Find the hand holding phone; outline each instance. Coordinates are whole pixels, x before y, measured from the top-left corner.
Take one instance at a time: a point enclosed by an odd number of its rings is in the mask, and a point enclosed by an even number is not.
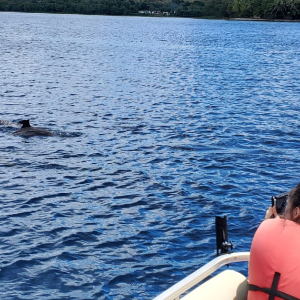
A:
[[[289,192],[287,192],[271,197],[271,199],[272,207],[276,206],[276,210],[278,214],[283,214],[287,203]]]

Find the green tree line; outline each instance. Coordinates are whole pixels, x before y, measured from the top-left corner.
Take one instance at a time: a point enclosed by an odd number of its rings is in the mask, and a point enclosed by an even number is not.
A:
[[[92,14],[123,15],[135,15],[142,11],[151,11],[172,12],[175,16],[190,17],[223,18],[251,18],[276,19],[300,19],[300,0],[201,0],[170,0],[141,0],[137,1],[131,0],[0,0],[0,11],[40,12],[55,13],[69,13]]]
[[[228,10],[229,16],[244,17],[258,17],[268,19],[300,19],[300,0],[246,0],[234,0],[229,2]]]
[[[78,0],[14,0],[0,0],[0,10],[5,11],[32,12],[57,13],[94,14],[121,15],[130,15],[138,13],[138,7],[133,0],[88,0],[86,1]]]
[[[203,17],[226,18],[251,18],[274,19],[300,19],[300,0],[214,0],[187,2],[183,0],[173,0],[180,4],[176,11],[176,15],[187,17]]]

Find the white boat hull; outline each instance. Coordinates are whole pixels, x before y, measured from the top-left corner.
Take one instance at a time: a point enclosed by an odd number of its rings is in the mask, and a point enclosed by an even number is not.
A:
[[[189,291],[214,272],[223,266],[235,262],[242,262],[249,261],[250,252],[240,252],[238,253],[226,254],[219,256],[173,286],[154,299],[155,300],[192,300],[196,299],[207,300],[219,299],[232,300],[247,300],[247,280],[245,276],[235,271],[227,270],[207,281],[191,292],[187,294],[182,298],[179,297]]]

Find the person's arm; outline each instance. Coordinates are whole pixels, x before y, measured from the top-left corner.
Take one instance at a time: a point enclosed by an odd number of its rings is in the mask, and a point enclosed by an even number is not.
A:
[[[274,214],[275,218],[279,218],[280,218],[280,217],[277,212],[276,207],[276,202],[275,205],[273,207],[269,207],[267,211],[266,212],[265,219],[270,219]]]

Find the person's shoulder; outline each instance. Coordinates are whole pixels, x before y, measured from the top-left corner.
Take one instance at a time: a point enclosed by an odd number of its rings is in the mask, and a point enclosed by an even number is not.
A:
[[[288,221],[280,218],[274,218],[272,219],[267,219],[263,221],[260,225],[258,229],[262,230],[273,229],[277,227],[284,226],[284,222]],[[288,222],[290,222],[289,220]]]
[[[279,218],[276,218],[272,219],[268,219],[263,221],[260,226],[259,225],[260,230],[270,230],[279,229],[290,228],[292,227],[296,229],[296,230],[300,230],[300,224],[296,223],[296,222],[285,219]]]

